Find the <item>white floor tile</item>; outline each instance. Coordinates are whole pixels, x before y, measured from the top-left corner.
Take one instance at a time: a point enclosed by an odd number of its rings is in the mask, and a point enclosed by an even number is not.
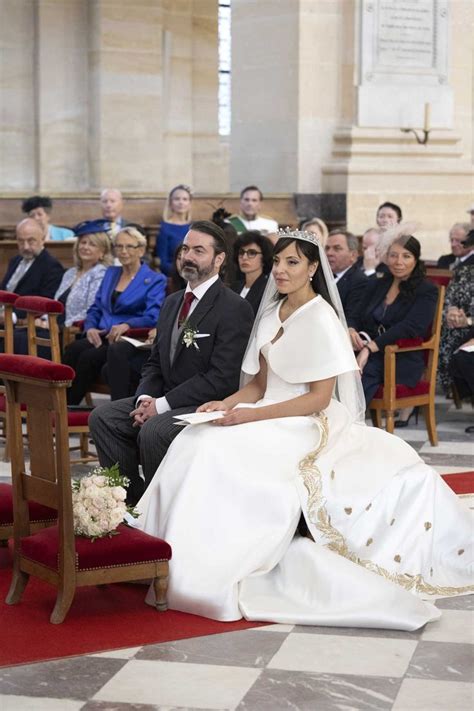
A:
[[[420,457],[424,454],[446,454],[459,455],[474,456],[474,442],[463,442],[455,441],[457,442],[449,441],[444,442],[440,441],[438,445],[434,447],[428,442],[422,446],[419,451]]]
[[[474,700],[472,686],[467,683],[459,682],[413,679],[405,679],[402,683],[392,711],[472,711]]]
[[[48,698],[44,697],[34,698],[22,696],[8,695],[0,695],[0,708],[4,711],[79,711],[84,705],[84,701]]]
[[[290,634],[267,667],[296,671],[303,671],[332,674],[351,674],[367,676],[381,676],[400,677],[404,675],[416,646],[417,641],[382,638],[359,637],[349,637],[300,633],[302,634]]]
[[[125,702],[137,704],[152,704],[156,706],[172,706],[213,709],[234,708],[241,700],[260,675],[261,670],[241,667],[218,666],[168,662],[131,660],[92,698],[96,700],[112,702]]]
[[[108,658],[125,659],[131,659],[141,649],[141,645],[137,647],[127,648],[122,649],[110,650],[99,653],[93,654],[88,656]]]
[[[292,631],[295,625],[285,624],[270,624],[260,627],[252,628],[252,631],[260,631],[264,632],[268,631],[273,632],[282,632],[287,633]]]
[[[420,638],[424,641],[433,641],[474,644],[474,612],[461,610],[451,610],[447,609],[442,611],[442,615],[440,619],[429,624]]]
[[[460,473],[464,473],[469,470],[464,466],[465,467],[453,466],[449,466],[444,465],[440,466],[433,466],[433,467],[438,473],[443,474]]]

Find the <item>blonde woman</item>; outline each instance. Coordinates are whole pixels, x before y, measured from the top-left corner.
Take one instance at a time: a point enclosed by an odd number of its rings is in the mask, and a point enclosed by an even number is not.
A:
[[[182,243],[191,223],[192,192],[190,187],[182,184],[174,187],[170,192],[163,212],[163,216],[156,242],[155,254],[160,260],[160,268],[163,273],[169,276],[172,270],[175,255],[177,247]]]
[[[305,231],[316,235],[319,239],[319,241],[322,247],[325,246],[329,231],[324,221],[316,217],[306,221],[301,224],[301,229]]]

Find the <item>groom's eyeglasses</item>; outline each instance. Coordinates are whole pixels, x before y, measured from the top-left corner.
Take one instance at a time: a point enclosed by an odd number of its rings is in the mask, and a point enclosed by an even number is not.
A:
[[[254,259],[257,255],[261,255],[262,253],[263,252],[252,249],[244,250],[246,249],[239,249],[238,254],[239,257],[243,257],[247,256],[250,259]]]

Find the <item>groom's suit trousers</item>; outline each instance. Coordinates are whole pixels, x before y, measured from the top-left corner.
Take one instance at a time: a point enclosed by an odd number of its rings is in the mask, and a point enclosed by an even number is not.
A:
[[[90,431],[98,452],[100,462],[104,466],[111,466],[119,461],[121,474],[129,478],[130,482],[127,497],[127,503],[134,504],[138,501],[153,477],[174,438],[182,431],[183,427],[174,423],[173,415],[195,412],[196,407],[192,406],[179,408],[150,418],[140,427],[134,427],[130,413],[135,407],[135,398],[131,397],[106,403],[95,408],[91,413],[89,420]],[[144,479],[139,474],[139,464],[141,463]]]

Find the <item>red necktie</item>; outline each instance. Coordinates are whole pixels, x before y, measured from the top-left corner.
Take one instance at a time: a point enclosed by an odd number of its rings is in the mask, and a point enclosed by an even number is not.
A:
[[[188,316],[190,309],[191,305],[196,297],[192,291],[190,291],[185,293],[183,304],[180,311],[178,319],[178,325],[180,328],[186,320]]]

